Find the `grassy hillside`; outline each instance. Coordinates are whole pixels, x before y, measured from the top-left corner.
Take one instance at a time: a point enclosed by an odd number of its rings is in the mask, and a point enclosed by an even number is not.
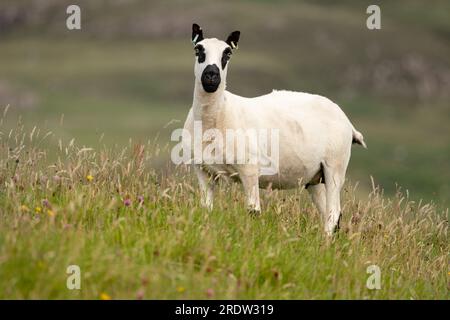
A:
[[[160,150],[155,145],[130,143],[126,148],[94,150],[80,148],[73,144],[61,144],[57,161],[48,164],[48,150],[42,145],[46,138],[44,132],[23,132],[20,125],[8,139],[2,134],[0,146],[0,181],[0,298],[101,299],[224,299],[448,299],[447,279],[448,227],[447,215],[431,204],[411,202],[403,193],[387,199],[377,188],[366,198],[357,199],[354,185],[347,184],[343,197],[343,219],[340,232],[332,240],[324,238],[322,221],[304,191],[300,190],[288,192],[262,192],[264,214],[258,218],[252,217],[244,210],[242,192],[239,185],[221,185],[216,191],[216,207],[210,214],[199,206],[199,191],[190,175],[181,167],[161,179],[151,164]],[[81,290],[69,290],[66,286],[67,276],[66,271],[69,265],[78,265],[81,271]],[[369,290],[366,286],[369,265],[379,266],[381,273],[380,290]]]

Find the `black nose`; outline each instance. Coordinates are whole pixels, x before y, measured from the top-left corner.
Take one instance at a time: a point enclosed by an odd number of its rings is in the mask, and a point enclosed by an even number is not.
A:
[[[219,68],[215,65],[208,65],[204,70],[202,74],[201,80],[202,84],[203,87],[206,92],[211,93],[216,91],[221,81],[220,73]]]
[[[211,70],[209,71],[204,73],[204,80],[208,82],[213,82],[217,81],[220,76],[219,74]]]

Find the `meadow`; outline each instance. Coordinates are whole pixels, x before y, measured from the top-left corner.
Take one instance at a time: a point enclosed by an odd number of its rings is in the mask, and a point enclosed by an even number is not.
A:
[[[355,196],[356,185],[348,183],[343,194],[343,221],[340,232],[331,240],[323,236],[321,219],[302,188],[287,192],[263,191],[263,215],[257,219],[246,212],[240,185],[219,185],[215,210],[210,212],[200,207],[198,187],[185,167],[167,169],[167,176],[160,176],[152,166],[153,159],[163,150],[153,143],[139,144],[131,141],[125,148],[95,150],[61,142],[56,161],[48,164],[45,142],[51,135],[37,129],[27,133],[20,124],[12,132],[1,131],[0,264],[0,298],[27,299],[339,299],[448,299],[448,212],[441,212],[433,204],[412,201],[399,191],[394,197],[387,197],[373,184],[373,191],[363,200]],[[69,290],[66,286],[69,265],[78,265],[81,271],[81,290]],[[380,289],[369,290],[366,283],[370,275],[366,269],[372,265],[378,266],[381,272]]]
[[[275,3],[267,0],[225,1],[163,1],[125,0],[108,2],[79,0],[82,11],[82,31],[68,31],[65,26],[65,1],[52,0],[34,2],[5,0],[0,3],[0,240],[0,298],[102,299],[164,299],[169,298],[304,299],[448,299],[448,211],[450,196],[450,25],[448,1],[435,1],[432,7],[426,1],[412,0],[405,4],[382,1],[382,30],[370,31],[365,27],[367,1],[301,1],[285,0]],[[239,185],[219,185],[216,208],[210,213],[200,208],[197,182],[188,168],[174,166],[169,162],[171,130],[181,127],[192,101],[193,79],[193,53],[189,35],[193,21],[203,26],[206,36],[223,37],[235,29],[241,29],[240,49],[233,56],[228,74],[228,90],[250,98],[278,88],[322,94],[339,104],[358,130],[363,133],[369,149],[353,148],[343,200],[343,220],[341,232],[331,241],[324,238],[320,219],[305,190],[262,192],[263,215],[256,220],[247,214]],[[82,290],[67,290],[67,266],[80,265]],[[379,265],[381,272],[381,290],[369,290],[366,286],[369,265]]]

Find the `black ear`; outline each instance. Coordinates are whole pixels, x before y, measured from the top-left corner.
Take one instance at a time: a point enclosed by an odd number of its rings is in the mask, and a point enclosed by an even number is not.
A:
[[[240,31],[233,31],[228,37],[226,41],[227,44],[231,46],[232,49],[237,49],[238,47],[238,43],[240,36]]]
[[[191,42],[192,40],[193,45],[197,45],[196,44],[204,39],[203,34],[203,32],[200,26],[199,25],[194,23],[192,27],[192,37]]]

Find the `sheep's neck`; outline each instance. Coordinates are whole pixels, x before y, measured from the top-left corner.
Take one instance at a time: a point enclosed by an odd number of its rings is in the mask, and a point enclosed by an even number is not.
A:
[[[196,83],[194,90],[194,99],[193,103],[194,119],[196,121],[201,121],[203,130],[217,128],[218,122],[225,100],[224,92],[225,90],[222,84],[219,87],[216,92],[212,93],[206,93],[203,89],[200,83]]]

